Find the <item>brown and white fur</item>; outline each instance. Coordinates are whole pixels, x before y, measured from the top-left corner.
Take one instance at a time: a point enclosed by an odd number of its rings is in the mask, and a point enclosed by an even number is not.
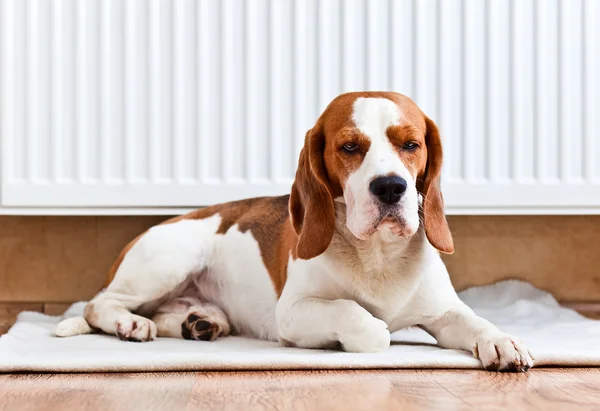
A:
[[[153,227],[126,246],[114,266],[110,285],[87,305],[84,318],[70,318],[57,325],[56,335],[67,336],[100,330],[128,341],[149,341],[159,337],[211,340],[233,333],[309,348],[339,347],[350,352],[376,352],[390,347],[390,333],[408,326],[420,326],[434,336],[441,347],[471,351],[489,370],[526,371],[532,364],[532,358],[522,343],[476,315],[458,299],[438,251],[453,253],[453,243],[445,216],[440,184],[442,149],[437,127],[408,97],[388,92],[345,93],[333,100],[306,136],[290,196],[250,199],[204,208]]]

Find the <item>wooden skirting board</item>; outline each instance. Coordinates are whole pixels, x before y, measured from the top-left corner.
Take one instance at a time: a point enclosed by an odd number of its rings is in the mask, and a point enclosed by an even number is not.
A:
[[[574,303],[566,302],[562,304],[562,305],[575,310],[585,316],[589,318],[596,319],[600,319],[600,302],[578,303]]]

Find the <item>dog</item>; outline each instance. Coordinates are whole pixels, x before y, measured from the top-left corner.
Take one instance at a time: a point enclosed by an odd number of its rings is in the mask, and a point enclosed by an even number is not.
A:
[[[65,320],[56,327],[56,336],[68,336],[99,331],[118,336],[122,340],[141,342],[153,340],[157,336],[209,341],[232,334],[277,341],[284,345],[316,349],[339,347],[348,352],[378,352],[390,347],[390,333],[408,326],[419,326],[433,336],[440,347],[471,351],[487,370],[526,371],[534,362],[524,344],[478,316],[458,298],[439,253],[453,253],[453,241],[445,216],[440,183],[443,150],[437,126],[406,96],[389,92],[356,92],[339,95],[331,102],[306,135],[290,195],[249,199],[207,207],[154,226],[127,245],[111,269],[111,283],[87,304],[83,316]]]

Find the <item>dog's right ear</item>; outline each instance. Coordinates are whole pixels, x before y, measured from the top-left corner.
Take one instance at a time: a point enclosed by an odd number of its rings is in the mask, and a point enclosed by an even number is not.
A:
[[[311,259],[323,253],[329,245],[333,235],[335,223],[335,211],[331,188],[326,172],[323,158],[325,143],[323,128],[320,121],[313,128],[306,133],[304,146],[300,154],[298,166],[290,197],[289,207],[292,224],[295,231],[299,235],[296,250],[296,257],[303,259]]]

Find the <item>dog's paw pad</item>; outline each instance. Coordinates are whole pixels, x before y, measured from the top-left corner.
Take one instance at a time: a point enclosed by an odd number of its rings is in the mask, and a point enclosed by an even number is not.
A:
[[[207,341],[212,341],[219,337],[223,331],[221,326],[218,323],[209,321],[207,317],[194,313],[190,313],[181,325],[181,331],[183,339]]]

